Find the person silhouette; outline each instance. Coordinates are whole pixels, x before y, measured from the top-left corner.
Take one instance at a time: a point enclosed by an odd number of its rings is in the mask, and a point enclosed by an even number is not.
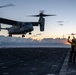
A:
[[[74,48],[74,52],[73,59],[73,63],[75,63],[76,51],[76,40],[75,38]]]
[[[72,40],[70,40],[70,35],[68,38],[68,41],[71,45],[71,49],[69,58],[69,62],[72,62],[72,60],[76,60],[75,59],[74,48],[75,43],[75,39],[74,36]],[[74,58],[73,56],[74,53]],[[72,59],[72,58],[73,58],[74,59]]]

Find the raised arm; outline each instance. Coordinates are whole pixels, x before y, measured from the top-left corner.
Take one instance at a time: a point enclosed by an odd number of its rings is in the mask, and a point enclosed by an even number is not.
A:
[[[71,45],[72,43],[71,39],[70,41],[70,36],[68,37],[68,41]]]

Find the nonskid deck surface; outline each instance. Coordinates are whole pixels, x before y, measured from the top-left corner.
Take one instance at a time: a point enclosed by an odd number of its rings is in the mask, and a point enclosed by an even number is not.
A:
[[[0,75],[59,75],[60,70],[63,64],[65,58],[69,49],[70,48],[5,48],[7,49],[2,48],[1,50],[0,48]]]

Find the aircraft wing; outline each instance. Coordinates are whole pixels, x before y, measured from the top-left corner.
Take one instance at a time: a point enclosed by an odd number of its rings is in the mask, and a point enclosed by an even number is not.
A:
[[[38,26],[39,22],[29,22],[32,23],[33,26]]]
[[[11,25],[17,25],[17,21],[12,20],[3,18],[0,18],[0,23]]]
[[[0,18],[0,23],[4,24],[13,25],[17,25],[23,23],[25,22],[23,22],[21,22],[13,20],[2,18]],[[39,22],[26,22],[24,23],[30,23],[34,26],[38,26]]]

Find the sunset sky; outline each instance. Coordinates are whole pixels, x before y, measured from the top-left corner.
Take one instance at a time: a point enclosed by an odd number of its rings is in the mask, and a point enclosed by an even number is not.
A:
[[[27,15],[32,15],[39,14],[40,9],[41,10],[42,10],[46,11],[43,13],[48,14],[56,14],[56,16],[48,17],[46,17],[45,26],[45,30],[44,32],[40,32],[39,27],[34,27],[34,32],[33,30],[32,35],[26,34],[26,38],[30,38],[29,37],[37,39],[48,38],[55,38],[59,37],[61,38],[66,37],[66,38],[72,33],[76,34],[76,0],[0,0],[0,6],[7,4],[10,4],[11,3],[15,5],[15,6],[3,8],[0,8],[0,17],[6,18],[19,21],[38,21],[38,18],[31,17],[27,17]],[[8,31],[2,31],[1,30],[0,35],[8,35],[7,32]],[[6,25],[2,25],[2,27],[6,27]],[[64,21],[60,23],[59,21]],[[62,24],[64,25],[59,25]]]

